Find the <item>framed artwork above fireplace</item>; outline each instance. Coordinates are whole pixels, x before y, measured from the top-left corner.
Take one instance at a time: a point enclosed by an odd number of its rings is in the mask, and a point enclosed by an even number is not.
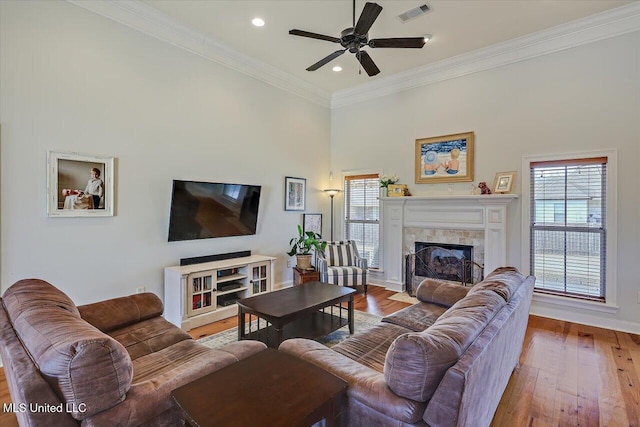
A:
[[[419,139],[415,143],[415,183],[419,184],[430,183],[473,182],[474,144],[474,132],[463,133]]]

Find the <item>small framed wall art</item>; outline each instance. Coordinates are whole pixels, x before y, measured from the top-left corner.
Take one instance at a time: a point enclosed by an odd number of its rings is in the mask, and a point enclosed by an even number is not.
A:
[[[285,211],[305,211],[306,193],[306,179],[302,178],[289,177],[285,177]]]
[[[307,232],[309,231],[319,234],[317,235],[322,235],[322,214],[303,214],[303,232]]]
[[[48,216],[53,217],[91,217],[114,216],[114,157],[106,157],[49,151],[47,164],[48,168],[47,181],[48,196],[47,201]]]
[[[406,184],[389,184],[388,189],[388,197],[400,197],[408,195],[409,192]]]
[[[462,133],[421,139],[417,139],[415,144],[415,182],[419,184],[430,183],[473,182],[474,146],[474,132]]]
[[[493,191],[495,193],[510,193],[513,188],[516,175],[516,171],[511,171],[507,172],[501,172],[497,173],[494,180]]]

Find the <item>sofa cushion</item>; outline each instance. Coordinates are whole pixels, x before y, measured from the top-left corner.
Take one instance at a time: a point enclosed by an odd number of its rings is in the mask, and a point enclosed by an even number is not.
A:
[[[461,285],[448,283],[439,280],[431,279],[425,279],[419,285],[416,292],[416,296],[419,301],[425,302],[429,302],[447,307],[450,307],[458,301],[466,296],[470,289]]]
[[[403,397],[422,402],[430,399],[445,373],[456,361],[495,315],[506,303],[500,296],[491,291],[479,291],[460,300],[442,315],[433,325],[422,332],[415,332],[399,336],[388,350],[384,367],[384,373],[387,384],[395,393]]]
[[[130,356],[133,361],[143,356],[162,350],[179,342],[192,339],[190,335],[161,317],[155,317],[109,332],[109,335],[115,339],[125,347]]]
[[[384,367],[386,354],[389,347],[396,338],[401,335],[412,331],[403,327],[391,324],[386,324],[382,323],[374,326],[361,333],[356,334],[348,339],[332,347],[333,350],[361,364],[369,367],[382,373]]]
[[[3,301],[12,324],[15,320],[13,316],[17,316],[25,309],[29,307],[56,307],[65,310],[74,316],[79,318],[80,314],[76,306],[70,298],[64,293],[43,280],[35,279],[25,279],[17,282],[5,291],[3,297]]]
[[[419,302],[413,305],[412,305],[383,318],[381,322],[390,323],[404,327],[414,332],[419,332],[424,330],[431,326],[447,309],[446,307],[426,302]]]
[[[161,300],[153,293],[143,293],[112,299],[77,307],[82,318],[103,332],[109,332],[153,317],[160,316],[163,311],[163,305]]]
[[[83,427],[121,425],[133,426],[182,425],[182,422],[170,423],[157,416],[171,410],[176,405],[171,395],[171,391],[179,387],[266,349],[266,345],[257,341],[246,340],[229,344],[218,349],[211,349],[191,339],[182,341],[158,351],[138,358],[134,362],[134,380],[125,400],[110,411],[100,413],[83,421]],[[112,420],[127,420],[117,424]]]
[[[328,267],[327,270],[328,282],[334,284],[341,286],[354,286],[360,284],[366,284],[368,271],[359,267],[347,266],[343,266],[339,267]]]
[[[6,301],[5,308],[17,334],[43,377],[60,397],[73,409],[71,416],[80,420],[114,406],[122,401],[130,387],[133,375],[132,362],[123,346],[79,317],[79,312],[68,304],[74,304],[64,293],[46,282],[38,280],[19,281],[5,292]]]
[[[492,272],[481,282],[472,287],[469,293],[473,293],[488,290],[495,292],[508,302],[525,279],[525,278],[515,267],[501,267]]]
[[[335,242],[329,242],[325,250],[325,258],[326,256],[328,266],[355,266],[355,251],[350,241],[337,241]]]

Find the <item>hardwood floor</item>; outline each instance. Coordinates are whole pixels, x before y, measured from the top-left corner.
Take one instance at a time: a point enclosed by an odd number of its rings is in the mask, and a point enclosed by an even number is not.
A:
[[[541,426],[603,426],[610,427],[627,426],[640,427],[640,336],[632,334],[598,328],[534,316],[530,316],[519,367],[515,370],[500,403],[491,426],[496,427]],[[378,286],[369,286],[368,295],[358,294],[355,298],[355,309],[383,316],[392,313],[410,304],[388,300],[394,293]],[[237,318],[231,318],[194,329],[190,333],[195,338],[206,336],[237,326]],[[14,414],[0,413],[0,426],[13,427],[18,425]],[[11,401],[2,371],[0,383],[0,405]]]
[[[7,384],[4,374],[4,368],[0,368],[1,371],[0,376],[0,405],[11,402],[11,398]],[[0,409],[0,426],[5,427],[14,427],[18,426],[16,415],[10,412],[6,413]]]
[[[640,336],[636,335],[534,316],[530,316],[519,366],[512,376],[495,415],[491,426],[640,426]]]

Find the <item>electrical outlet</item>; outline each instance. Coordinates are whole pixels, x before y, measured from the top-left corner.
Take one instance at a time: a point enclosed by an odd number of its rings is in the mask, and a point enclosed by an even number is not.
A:
[[[292,264],[290,260],[288,260],[287,263],[287,268],[291,268],[292,266]],[[639,297],[640,299],[640,296]]]
[[[146,287],[144,286],[140,286],[142,287],[137,287],[136,289],[136,293],[142,293],[146,292]]]

